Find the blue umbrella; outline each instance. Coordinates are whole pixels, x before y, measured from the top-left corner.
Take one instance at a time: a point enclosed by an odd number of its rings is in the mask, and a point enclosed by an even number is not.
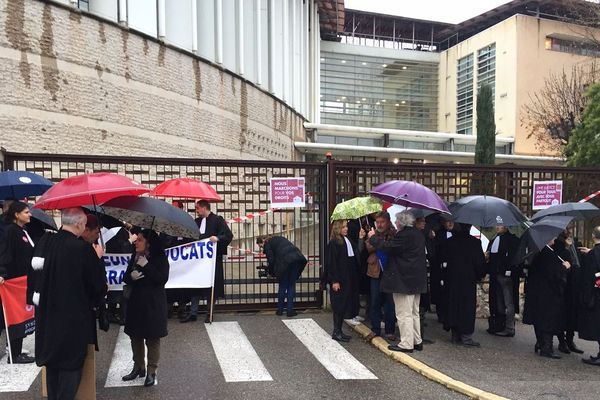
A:
[[[0,173],[0,200],[11,199],[22,199],[26,197],[41,195],[49,189],[53,184],[51,181],[37,174],[26,171],[5,171]]]

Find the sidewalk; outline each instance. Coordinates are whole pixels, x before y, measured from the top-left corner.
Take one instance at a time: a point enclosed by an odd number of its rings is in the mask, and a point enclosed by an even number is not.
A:
[[[435,344],[425,346],[424,351],[411,353],[411,356],[444,374],[482,390],[511,399],[589,399],[600,398],[600,368],[583,364],[581,360],[582,356],[576,354],[564,355],[562,360],[550,360],[534,354],[535,335],[531,326],[517,323],[515,338],[504,338],[490,335],[486,332],[487,320],[477,319],[474,339],[481,343],[481,348],[467,348],[450,343],[450,333],[443,330],[433,314],[428,314],[426,333],[427,338],[435,340]],[[585,357],[598,351],[597,343],[575,339],[576,343],[585,353]]]

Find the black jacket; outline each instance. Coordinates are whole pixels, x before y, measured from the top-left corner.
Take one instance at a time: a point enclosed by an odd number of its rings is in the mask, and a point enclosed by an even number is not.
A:
[[[34,248],[32,243],[29,240],[23,228],[13,223],[5,227],[5,232],[4,239],[0,241],[0,276],[5,279],[9,279],[27,275],[30,268]]]
[[[342,315],[345,318],[353,318],[355,315],[356,302],[358,301],[358,272],[360,265],[360,249],[353,245],[349,239],[349,242],[353,249],[354,256],[348,256],[348,249],[345,241],[339,242],[335,240],[330,240],[326,248],[325,268],[324,271],[327,283],[331,284],[336,283],[340,283],[340,289],[336,292],[330,291],[331,306],[334,313]],[[362,240],[358,243],[364,243]]]
[[[519,245],[519,240],[515,235],[510,232],[507,232],[499,236],[500,241],[497,253],[491,253],[492,246],[497,236],[492,239],[488,244],[487,251],[490,252],[489,261],[489,269],[490,279],[494,278],[495,274],[501,275],[505,275],[507,271],[511,271],[511,277],[518,276],[518,272],[516,267],[512,262]]]
[[[595,287],[596,274],[600,273],[600,244],[596,244],[590,252],[582,257],[582,262],[581,271],[578,288],[579,297],[578,324],[579,337],[585,340],[596,341],[600,341],[600,288]]]
[[[225,298],[224,270],[223,265],[223,258],[222,256],[227,254],[227,249],[233,238],[233,234],[222,217],[211,212],[206,219],[206,229],[204,234],[199,233],[199,238],[200,240],[215,236],[220,240],[217,243],[217,254],[215,266],[214,293],[216,298]],[[200,228],[203,218],[198,216],[195,220],[198,227]],[[196,292],[196,290],[191,291]]]
[[[426,262],[425,239],[422,233],[417,229],[413,227],[407,227],[397,232],[392,240],[385,241],[375,235],[369,239],[369,243],[377,249],[382,249],[388,253],[388,259],[387,264],[381,276],[381,291],[385,293],[419,294],[427,293],[427,273]]]
[[[307,259],[297,247],[284,237],[279,236],[275,236],[266,240],[263,251],[267,258],[267,261],[269,268],[273,275],[280,279],[285,276],[289,266],[295,263],[300,264],[299,272],[297,277],[293,277],[296,279],[301,275],[307,263]]]

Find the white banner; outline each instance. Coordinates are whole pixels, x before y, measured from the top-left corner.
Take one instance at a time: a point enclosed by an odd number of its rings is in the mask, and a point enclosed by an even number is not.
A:
[[[209,288],[213,286],[214,282],[214,274],[216,258],[216,244],[207,239],[203,240],[189,243],[165,250],[170,264],[169,279],[165,287],[168,288]],[[105,254],[103,258],[109,290],[122,290],[123,284],[123,277],[129,263],[131,254]]]

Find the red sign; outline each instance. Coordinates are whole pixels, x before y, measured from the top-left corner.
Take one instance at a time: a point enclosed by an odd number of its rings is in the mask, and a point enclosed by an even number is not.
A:
[[[270,195],[271,207],[279,208],[294,207],[305,207],[305,178],[272,178],[270,181]]]
[[[33,332],[35,328],[34,311],[34,306],[26,304],[27,276],[20,277],[7,280],[0,286],[0,297],[2,300],[5,322],[11,339],[21,338]]]
[[[559,180],[557,181],[534,181],[533,188],[533,210],[545,209],[551,206],[562,204],[562,194],[563,182]]]

